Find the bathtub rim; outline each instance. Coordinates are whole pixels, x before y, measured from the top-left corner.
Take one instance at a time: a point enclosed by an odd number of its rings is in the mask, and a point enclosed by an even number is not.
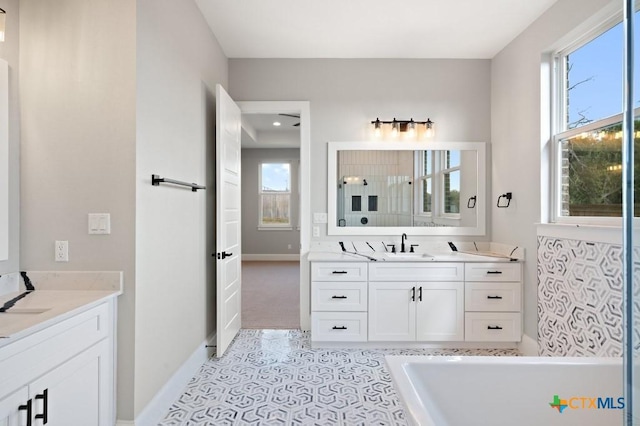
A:
[[[438,426],[428,412],[406,372],[406,367],[410,364],[431,364],[435,365],[448,363],[469,364],[498,364],[547,365],[551,364],[558,365],[619,365],[622,369],[623,357],[551,357],[529,356],[460,356],[456,355],[446,356],[429,355],[425,356],[405,355],[386,355],[385,362],[392,379],[393,385],[405,410],[409,424],[423,426]]]

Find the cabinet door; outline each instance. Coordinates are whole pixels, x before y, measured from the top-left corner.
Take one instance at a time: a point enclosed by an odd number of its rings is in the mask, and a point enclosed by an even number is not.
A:
[[[0,426],[22,426],[27,424],[27,410],[18,410],[21,405],[27,405],[29,397],[28,394],[28,388],[25,386],[14,392],[0,400]]]
[[[422,282],[417,284],[416,340],[421,341],[464,341],[464,282]]]
[[[416,284],[408,282],[369,282],[369,341],[415,341],[415,319],[416,303],[412,300],[416,289]]]
[[[105,399],[108,388],[108,346],[106,341],[102,341],[49,372],[29,385],[30,396],[34,402],[34,413],[47,416],[47,426],[100,426],[107,425]]]

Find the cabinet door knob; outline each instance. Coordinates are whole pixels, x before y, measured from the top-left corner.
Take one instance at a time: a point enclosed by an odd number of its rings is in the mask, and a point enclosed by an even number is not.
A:
[[[23,411],[26,410],[27,414],[27,419],[26,426],[32,426],[32,401],[30,398],[25,405],[20,405],[18,408],[19,411]]]
[[[37,419],[42,419],[43,421],[43,425],[48,423],[48,389],[45,389],[42,394],[37,394],[35,397],[36,400],[42,399],[43,401],[43,410],[42,414],[36,414],[35,417]]]

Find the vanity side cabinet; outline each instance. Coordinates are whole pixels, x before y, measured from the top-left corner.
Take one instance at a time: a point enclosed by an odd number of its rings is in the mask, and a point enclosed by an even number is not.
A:
[[[369,264],[369,341],[441,342],[446,341],[464,341],[464,285],[463,278],[464,268],[462,263],[389,262]]]
[[[313,262],[311,266],[311,296],[312,318],[311,338],[312,342],[367,342],[367,305],[368,295],[367,278],[368,274],[367,262]]]
[[[115,300],[111,300],[61,321],[0,348],[0,406],[0,426],[22,426],[28,424],[54,426],[112,426],[115,422],[114,397],[114,342]]]
[[[482,342],[520,342],[522,333],[522,268],[520,263],[508,262],[497,262],[493,263],[465,263],[465,341]]]

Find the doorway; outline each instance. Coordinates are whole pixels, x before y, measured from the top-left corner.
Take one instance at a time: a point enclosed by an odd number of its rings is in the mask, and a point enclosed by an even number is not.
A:
[[[308,102],[237,102],[242,111],[242,282],[242,328],[265,329],[308,329],[308,287],[308,280],[303,279],[306,267],[300,263],[308,238],[305,231],[305,201],[308,197],[308,172],[304,171],[305,156],[308,152]]]

